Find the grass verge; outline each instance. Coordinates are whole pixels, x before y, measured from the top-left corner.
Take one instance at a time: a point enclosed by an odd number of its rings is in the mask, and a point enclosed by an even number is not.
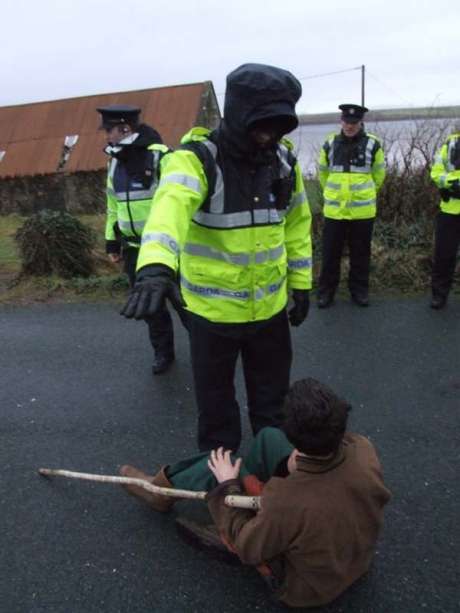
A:
[[[65,280],[55,276],[43,277],[25,277],[20,274],[21,266],[13,235],[26,219],[18,215],[0,216],[0,304],[27,304],[33,302],[77,302],[122,301],[128,288],[127,280],[120,266],[109,264],[104,249],[104,233],[105,215],[79,215],[80,220],[96,232],[98,243],[93,253],[96,263],[96,274],[87,278],[77,277]],[[376,220],[372,249],[371,280],[371,291],[377,293],[419,294],[428,292],[430,287],[431,265],[433,238],[433,222],[425,219],[415,223],[399,223]],[[322,219],[317,187],[307,185],[313,213],[314,279],[318,278],[321,259],[321,239]],[[346,281],[348,273],[348,260],[346,252],[342,264],[341,290],[346,291]],[[454,293],[460,293],[460,266],[457,271],[453,289]]]

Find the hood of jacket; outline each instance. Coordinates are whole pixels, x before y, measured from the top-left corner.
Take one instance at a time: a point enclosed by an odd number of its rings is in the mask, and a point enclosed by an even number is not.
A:
[[[224,106],[224,117],[218,130],[220,140],[224,141],[224,146],[234,153],[245,154],[253,152],[254,145],[249,136],[248,131],[251,124],[261,119],[278,118],[283,118],[287,134],[298,126],[298,120],[295,110],[295,106],[301,95],[302,91],[301,84],[289,71],[269,65],[248,63],[242,65],[230,73],[227,77],[227,82]]]

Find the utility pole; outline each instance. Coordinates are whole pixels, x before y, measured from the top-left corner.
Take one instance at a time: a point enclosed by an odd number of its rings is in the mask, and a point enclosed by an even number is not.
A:
[[[365,65],[361,65],[361,106],[365,106]]]

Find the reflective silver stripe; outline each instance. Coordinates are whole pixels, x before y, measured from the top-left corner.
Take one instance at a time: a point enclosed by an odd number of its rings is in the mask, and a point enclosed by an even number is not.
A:
[[[292,169],[288,162],[288,156],[289,152],[288,148],[284,145],[280,143],[277,149],[277,156],[281,164],[280,174],[281,178],[284,178],[290,176]]]
[[[269,260],[276,261],[284,254],[284,246],[282,245],[276,248],[257,252],[254,254],[239,253],[235,254],[219,251],[208,246],[191,243],[186,243],[183,250],[186,253],[193,256],[199,256],[221,261],[225,261],[232,264],[244,266],[250,265],[252,258],[256,264],[264,263]]]
[[[329,170],[329,166],[321,164],[319,164],[318,167],[320,171],[325,171]]]
[[[153,196],[156,188],[156,184],[149,190],[129,191],[129,201],[146,200],[151,199]],[[115,192],[115,195],[118,200],[124,202],[128,201],[128,195],[126,191],[122,192]]]
[[[365,155],[366,167],[370,168],[372,164],[372,151],[374,147],[375,143],[375,140],[371,138],[368,138],[368,141],[366,147]]]
[[[339,190],[341,189],[341,184],[339,183],[335,183],[331,181],[327,181],[326,186],[324,187],[332,189]]]
[[[183,250],[186,253],[193,256],[201,256],[216,260],[223,261],[233,264],[244,266],[250,264],[250,256],[244,253],[236,254],[229,253],[216,250],[208,246],[191,243],[186,243]]]
[[[158,150],[149,150],[152,151],[153,157],[153,166],[155,170],[157,170],[160,157],[160,151]]]
[[[205,139],[202,143],[207,147],[213,158],[215,163],[216,181],[214,188],[214,192],[211,197],[210,202],[210,212],[216,214],[224,213],[224,187],[223,176],[220,168],[216,162],[218,150],[216,145],[211,140]]]
[[[211,197],[210,205],[210,209],[211,213],[221,214],[224,210],[224,187],[223,176],[220,168],[216,163],[215,167],[216,173],[216,181],[215,185],[214,192]]]
[[[346,206],[347,208],[351,208],[367,206],[376,204],[376,200],[374,199],[368,199],[370,200],[356,201],[352,201],[347,203]]]
[[[334,135],[329,138],[327,142],[329,145],[329,149],[330,150],[326,151],[328,158],[329,167],[332,171],[335,168],[339,168],[341,167],[334,166],[334,143],[335,135]]]
[[[364,165],[366,166],[357,166],[351,165],[350,168],[350,172],[352,173],[369,174],[371,171],[371,165],[369,164]]]
[[[214,159],[218,158],[217,157],[217,146],[211,141],[207,139],[203,141],[200,141],[207,147]]]
[[[193,217],[193,220],[198,223],[209,227],[225,229],[224,228],[240,227],[251,226],[251,214],[249,211],[227,214],[218,214],[208,213],[201,210],[198,210]]]
[[[449,140],[447,155],[447,162],[445,166],[448,171],[452,171],[456,170],[455,166],[453,165],[451,161],[451,157],[452,149],[454,149],[456,145],[457,139],[453,138]]]
[[[113,188],[109,187],[107,187],[106,190],[106,194],[109,196],[116,196],[116,194]]]
[[[240,300],[249,300],[251,296],[251,292],[248,290],[242,290],[234,291],[225,289],[194,284],[190,282],[181,274],[181,286],[185,288],[192,293],[209,298],[228,298]]]
[[[179,255],[180,250],[177,242],[174,238],[167,234],[163,233],[146,233],[142,235],[141,245],[153,242],[156,242],[161,244],[177,255]]]
[[[292,196],[290,201],[289,208],[290,210],[295,207],[302,204],[307,201],[307,197],[305,191],[301,190],[303,191],[297,193]]]
[[[162,177],[159,183],[158,188],[165,184],[170,183],[182,185],[191,189],[201,194],[201,188],[200,181],[196,178],[189,175],[181,174],[172,174]]]
[[[327,198],[325,198],[324,201],[325,201],[325,205],[330,206],[336,207],[340,207],[340,202],[335,200],[331,200]]]
[[[312,259],[310,258],[302,258],[304,259],[292,260],[288,260],[288,268],[291,269],[301,269],[305,268],[307,269],[311,268],[312,264]]]
[[[330,168],[332,172],[344,172],[344,166],[342,165],[334,165],[330,167]]]
[[[254,222],[257,224],[266,224],[277,223],[281,221],[281,218],[277,209],[257,209],[253,211],[254,215]]]
[[[438,180],[441,186],[441,187],[445,187],[447,184],[447,175],[441,175]]]
[[[197,223],[210,227],[223,229],[227,228],[242,227],[247,227],[252,225],[252,216],[250,211],[245,211],[236,213],[222,214],[209,213],[199,210],[193,215],[193,220]],[[259,224],[264,224],[279,223],[281,219],[279,212],[275,209],[262,209],[254,211],[254,223]]]
[[[380,170],[385,168],[385,163],[380,163],[378,164],[374,164],[372,168],[372,170]]]
[[[221,170],[216,163],[216,180],[214,192],[212,196],[210,202],[210,209],[211,213],[219,214],[224,212],[224,187],[223,176]]]
[[[444,165],[444,161],[441,154],[438,152],[435,157],[434,163],[436,164],[440,164]]]
[[[374,189],[375,185],[373,181],[368,181],[368,182],[361,184],[351,184],[350,186],[350,190],[353,191],[361,191],[369,189]]]
[[[131,223],[130,221],[122,221],[118,218],[118,224],[120,228],[120,229],[131,230],[133,226],[136,230],[142,230],[145,225],[146,221],[144,220]]]
[[[284,245],[281,245],[276,248],[271,249],[264,251],[256,252],[254,257],[255,263],[260,264],[264,263],[269,260],[274,261],[279,259],[283,255],[285,250]]]
[[[117,162],[116,158],[111,158],[110,165],[109,163],[108,175],[109,179],[113,182],[113,179]]]

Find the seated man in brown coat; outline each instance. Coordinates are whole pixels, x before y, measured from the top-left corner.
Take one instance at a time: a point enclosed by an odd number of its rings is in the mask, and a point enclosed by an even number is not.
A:
[[[364,436],[345,432],[350,405],[339,397],[327,386],[313,379],[304,379],[292,384],[285,400],[283,431],[267,427],[257,434],[246,459],[233,460],[229,452],[221,448],[208,454],[204,453],[162,469],[153,478],[130,466],[121,467],[121,475],[145,479],[159,486],[208,491],[208,507],[222,540],[244,564],[255,565],[275,589],[278,599],[292,607],[321,606],[333,600],[369,569],[383,518],[383,508],[390,498],[390,491],[384,486],[380,464],[373,446]],[[255,512],[225,506],[225,496],[231,494],[257,493],[259,482],[265,482],[261,494],[261,511]],[[175,500],[132,486],[127,486],[128,491],[144,500],[157,511],[168,511]]]

